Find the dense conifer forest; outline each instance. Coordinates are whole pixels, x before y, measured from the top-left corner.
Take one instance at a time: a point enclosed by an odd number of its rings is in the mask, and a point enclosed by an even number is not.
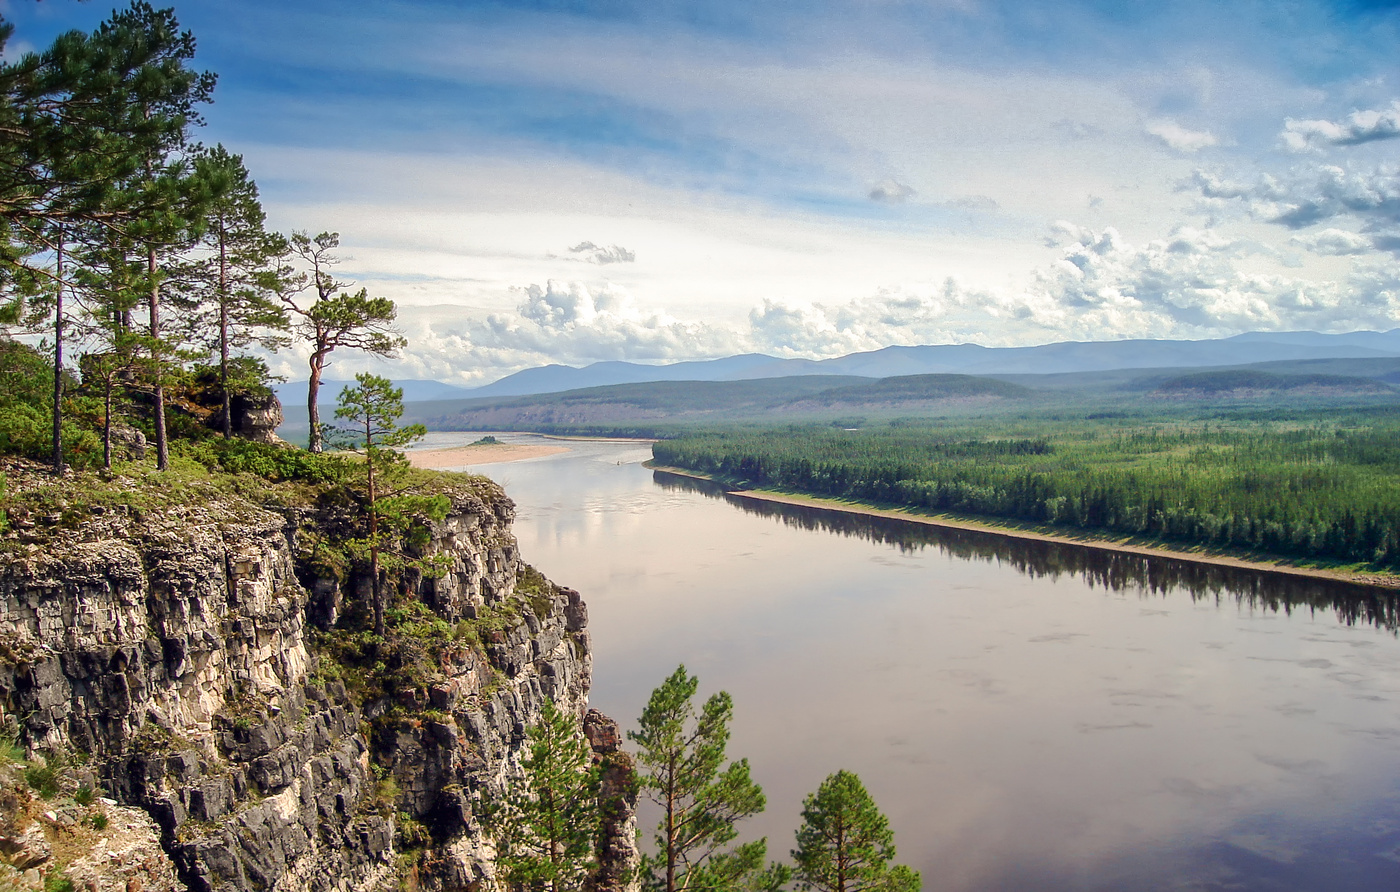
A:
[[[910,421],[851,431],[829,427],[741,428],[686,433],[653,446],[657,463],[713,475],[749,487],[783,488],[814,494],[1102,532],[1159,538],[1175,542],[1392,568],[1400,564],[1400,418],[1385,413],[1301,413],[1295,416],[1185,420],[1108,417]]]

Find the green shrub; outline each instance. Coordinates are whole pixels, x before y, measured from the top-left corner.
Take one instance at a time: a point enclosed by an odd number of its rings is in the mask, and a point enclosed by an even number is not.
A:
[[[31,765],[25,769],[24,776],[27,784],[45,800],[51,799],[58,795],[59,789],[59,766],[51,759],[43,756],[40,763]]]
[[[249,473],[275,482],[290,481],[323,484],[333,484],[342,481],[347,474],[350,466],[348,461],[338,456],[311,453],[297,448],[235,439],[227,440],[216,438],[186,445],[185,450],[189,456],[212,470],[220,470],[232,473]]]

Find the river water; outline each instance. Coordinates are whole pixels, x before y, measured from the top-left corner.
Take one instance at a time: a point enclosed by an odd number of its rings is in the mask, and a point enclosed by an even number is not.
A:
[[[518,506],[516,531],[524,558],[559,583],[581,590],[589,606],[595,657],[593,705],[631,729],[650,691],[681,662],[700,679],[701,695],[727,689],[737,704],[729,755],[748,758],[770,808],[745,824],[746,836],[767,835],[772,855],[787,856],[804,796],[836,769],[856,771],[891,821],[901,862],[922,871],[925,890],[1400,889],[1400,651],[1396,607],[1386,592],[908,524],[739,499],[705,484],[644,468],[650,447],[588,441],[559,456],[474,468],[503,484]],[[425,448],[470,442],[476,434],[431,434]],[[496,435],[507,442],[546,442],[530,435]]]

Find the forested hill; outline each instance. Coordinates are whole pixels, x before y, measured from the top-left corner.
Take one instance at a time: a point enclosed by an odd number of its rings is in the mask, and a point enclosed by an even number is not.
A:
[[[668,381],[589,388],[561,393],[499,399],[439,401],[410,404],[409,412],[415,419],[437,430],[548,429],[555,427],[621,424],[640,421],[725,419],[782,416],[797,419],[844,411],[915,410],[919,408],[958,408],[1032,399],[1036,393],[1027,387],[991,379],[962,375],[921,375],[876,380],[847,376],[806,376],[738,381]]]
[[[1390,413],[1369,417],[1290,417],[1276,422],[1245,419],[1192,422],[1112,418],[975,421],[892,425],[854,431],[812,426],[804,430],[746,428],[688,434],[653,444],[657,463],[713,475],[735,486],[771,488],[1102,533],[1136,535],[1170,542],[1395,568],[1400,565],[1400,420]]]
[[[1396,394],[1396,389],[1381,381],[1355,376],[1320,374],[1278,374],[1257,370],[1236,369],[1205,372],[1175,377],[1164,382],[1156,389],[1156,393],[1164,396],[1187,397],[1218,397],[1222,396],[1247,397],[1268,393],[1302,393],[1339,396]]]

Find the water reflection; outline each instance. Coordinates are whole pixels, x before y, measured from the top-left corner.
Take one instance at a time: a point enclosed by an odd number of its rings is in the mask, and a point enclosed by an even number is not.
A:
[[[892,546],[907,554],[935,547],[944,556],[1008,566],[1033,579],[1071,577],[1114,592],[1135,591],[1145,596],[1171,597],[1184,591],[1195,601],[1233,602],[1238,606],[1292,615],[1295,610],[1331,612],[1344,625],[1368,625],[1400,635],[1400,598],[1387,588],[1114,551],[1107,549],[1006,536],[982,531],[937,527],[906,520],[767,501],[734,494],[718,483],[655,470],[652,479],[662,489],[697,493],[727,502],[748,514],[776,519],[788,526],[810,531],[822,531]]]
[[[581,590],[589,604],[595,658],[592,703],[632,729],[652,688],[681,662],[701,678],[701,691],[729,690],[736,705],[730,754],[748,758],[770,806],[742,829],[747,839],[765,834],[779,857],[790,849],[803,797],[839,767],[858,772],[896,828],[901,860],[924,872],[925,892],[1199,889],[1395,889],[1400,887],[1400,656],[1391,595],[1359,587],[1255,573],[725,497],[721,488],[644,469],[645,448],[595,442],[543,459],[484,467],[516,499],[521,553],[550,577]],[[546,442],[511,434],[509,442]]]

